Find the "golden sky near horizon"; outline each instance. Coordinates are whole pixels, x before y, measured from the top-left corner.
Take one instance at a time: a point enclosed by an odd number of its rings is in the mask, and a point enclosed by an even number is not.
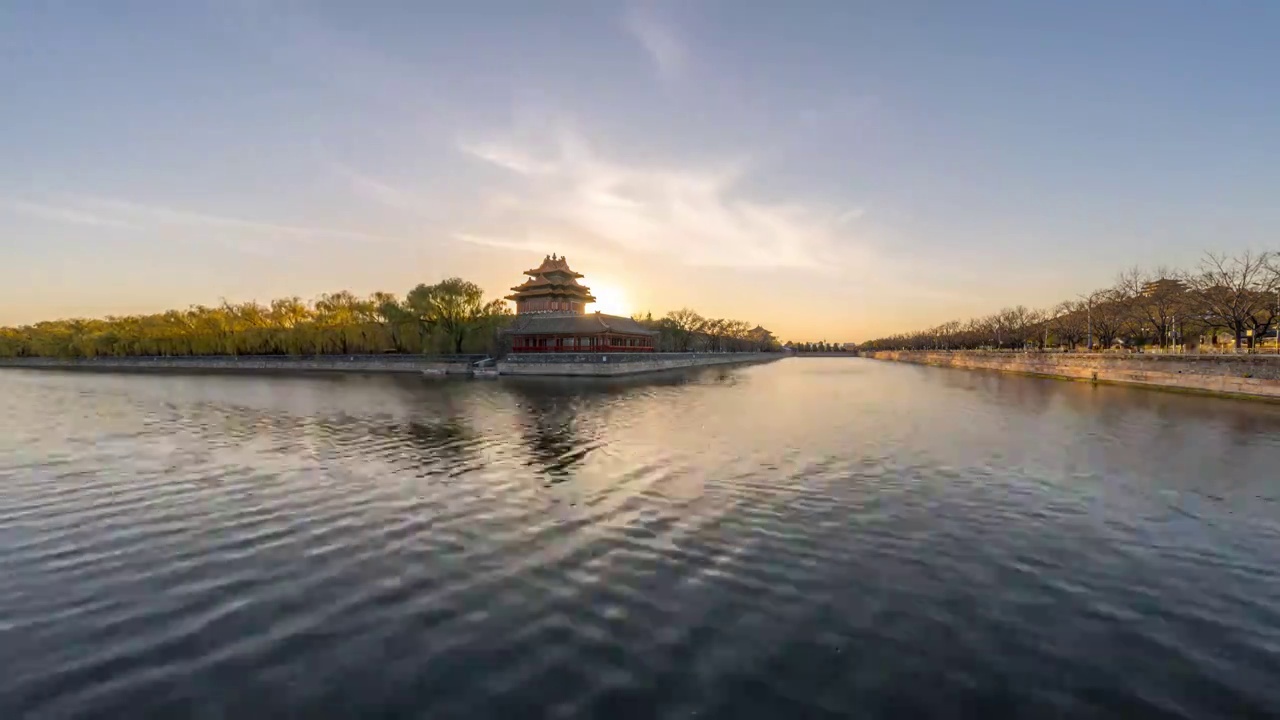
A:
[[[458,275],[499,298],[547,253],[566,254],[608,311],[665,313],[680,308],[764,326],[790,340],[861,341],[1024,305],[1041,309],[1110,283],[1130,266],[1193,268],[1203,253],[1275,248],[1280,141],[1272,74],[1280,53],[1264,11],[1226,11],[1211,3],[1162,17],[1161,32],[1145,32],[1153,13],[1138,2],[1017,3],[1018,9],[937,3],[927,24],[908,3],[704,3],[601,0],[569,13],[550,4],[498,0],[499,7],[460,2],[447,14],[414,4],[372,12],[358,3],[172,2],[152,13],[113,13],[90,3],[9,3],[0,10],[0,39],[40,51],[11,53],[0,66],[0,326],[71,317],[96,317],[333,292],[395,292]]]

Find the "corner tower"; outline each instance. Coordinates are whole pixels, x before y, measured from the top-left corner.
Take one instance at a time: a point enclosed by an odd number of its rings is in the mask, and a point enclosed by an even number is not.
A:
[[[510,289],[515,293],[504,298],[515,302],[517,314],[544,313],[563,313],[583,315],[587,304],[595,301],[588,288],[577,282],[584,276],[571,270],[565,258],[551,255],[544,258],[540,266],[523,272],[528,278],[524,283]]]
[[[512,353],[635,353],[655,351],[658,332],[644,327],[633,319],[594,312],[586,313],[586,305],[595,301],[588,288],[577,281],[584,276],[570,269],[566,258],[550,255],[535,269],[525,271],[526,281],[512,289],[514,293],[504,298],[515,302],[517,314],[511,325],[504,331],[511,339]]]

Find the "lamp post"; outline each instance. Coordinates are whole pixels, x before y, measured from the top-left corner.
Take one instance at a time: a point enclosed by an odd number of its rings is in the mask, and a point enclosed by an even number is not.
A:
[[[1094,294],[1087,295],[1089,296],[1079,295],[1077,296],[1086,301],[1088,328],[1087,351],[1092,351],[1093,336],[1092,319],[1091,311]]]

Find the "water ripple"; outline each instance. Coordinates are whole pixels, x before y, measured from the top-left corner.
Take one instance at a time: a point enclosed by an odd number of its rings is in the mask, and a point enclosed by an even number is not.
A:
[[[1280,410],[1273,406],[849,360],[803,360],[634,380],[465,382],[371,377],[282,378],[0,373],[0,706],[0,717],[646,717],[1271,717],[1280,715],[1274,681],[1280,671],[1280,497],[1271,469],[1280,461]]]

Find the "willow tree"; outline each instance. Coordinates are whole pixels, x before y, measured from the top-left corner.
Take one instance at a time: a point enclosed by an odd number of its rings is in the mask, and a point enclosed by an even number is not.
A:
[[[476,284],[454,276],[433,285],[420,284],[408,293],[406,305],[411,312],[429,327],[439,328],[449,340],[455,353],[461,353],[466,336],[484,316],[485,308],[482,289]]]
[[[69,319],[46,321],[22,327],[0,329],[0,357],[45,357],[248,355],[314,355],[330,353],[426,352],[432,329],[447,335],[453,350],[460,351],[469,337],[480,351],[494,349],[509,312],[500,300],[484,304],[478,286],[456,278],[431,286],[420,286],[411,293],[413,302],[380,291],[363,298],[347,291],[324,294],[311,303],[296,297],[280,298],[267,304],[223,302],[214,307],[200,305],[148,315],[112,316],[100,319]]]

